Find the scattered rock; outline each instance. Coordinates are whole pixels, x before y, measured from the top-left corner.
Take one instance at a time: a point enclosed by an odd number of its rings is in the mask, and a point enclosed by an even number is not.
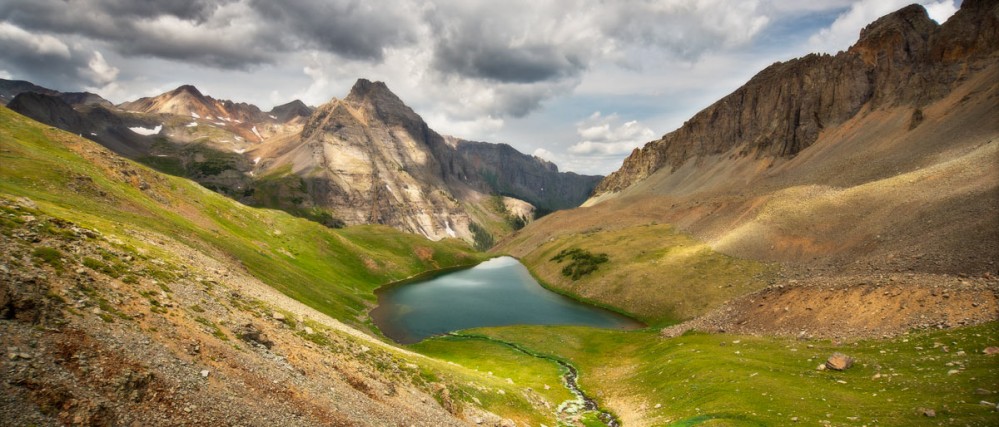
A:
[[[208,378],[210,371],[206,369],[200,371],[200,375],[204,378]]]
[[[999,354],[999,347],[993,346],[992,346],[985,348],[982,352],[987,355],[992,355]]]
[[[234,331],[239,338],[245,341],[259,344],[269,349],[273,347],[274,343],[256,327],[251,323],[247,323]]]
[[[923,416],[927,417],[932,418],[936,416],[936,413],[934,409],[926,408],[925,408],[921,411]]]
[[[848,369],[852,366],[854,361],[852,357],[848,356],[845,354],[837,352],[833,354],[829,357],[825,363],[826,367],[833,370],[842,371]]]
[[[988,395],[992,393],[991,391],[983,388],[979,388],[975,390],[975,394],[978,395]]]
[[[282,322],[286,320],[286,316],[283,313],[277,312],[276,311],[272,313],[272,318],[279,321],[283,321]]]
[[[306,326],[304,329],[305,334],[310,335],[314,334],[315,332],[311,327]]]

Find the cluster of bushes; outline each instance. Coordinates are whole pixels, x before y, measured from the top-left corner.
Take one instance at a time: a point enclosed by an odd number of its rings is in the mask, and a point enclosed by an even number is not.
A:
[[[562,274],[567,277],[576,280],[597,270],[600,264],[607,262],[609,259],[606,253],[594,254],[588,251],[577,248],[565,249],[561,251],[550,260],[560,263],[568,258],[569,262],[562,270]]]
[[[491,201],[493,210],[503,216],[505,221],[510,228],[515,231],[523,228],[529,221],[529,219],[519,215],[515,215],[507,209],[505,204],[501,195],[493,195]]]

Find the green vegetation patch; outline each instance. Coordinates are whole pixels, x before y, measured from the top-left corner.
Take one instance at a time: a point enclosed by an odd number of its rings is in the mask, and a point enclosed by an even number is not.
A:
[[[563,250],[549,260],[560,264],[564,260],[569,259],[568,264],[563,267],[561,272],[563,276],[569,277],[574,281],[597,270],[599,265],[608,261],[608,256],[604,253],[600,253],[595,255],[588,251],[577,248]]]
[[[63,254],[57,249],[49,247],[38,247],[33,250],[32,255],[35,258],[56,268],[62,268]]]
[[[996,425],[999,417],[994,404],[999,392],[999,366],[994,355],[984,354],[984,348],[999,345],[999,322],[951,330],[913,333],[888,340],[870,340],[842,343],[820,340],[802,340],[718,334],[692,333],[666,340],[655,331],[615,331],[581,327],[524,326],[480,329],[472,331],[571,361],[580,371],[580,385],[604,407],[621,414],[628,409],[625,425],[857,425],[909,426],[914,425]],[[856,360],[852,368],[842,371],[816,369],[834,352],[844,353]],[[936,413],[933,418],[923,415],[928,408]]]

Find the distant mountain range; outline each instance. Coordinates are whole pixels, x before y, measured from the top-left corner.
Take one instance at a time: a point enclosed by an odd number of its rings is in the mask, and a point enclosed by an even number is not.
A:
[[[359,79],[347,97],[313,109],[297,99],[266,112],[251,104],[214,99],[188,84],[160,95],[114,105],[94,93],[63,93],[22,81],[0,81],[0,94],[9,108],[27,116],[93,140],[117,152],[165,172],[193,179],[209,188],[251,205],[277,208],[333,226],[374,223],[385,224],[434,239],[458,237],[487,248],[493,240],[534,219],[534,215],[577,206],[587,198],[601,177],[559,172],[554,164],[519,152],[508,145],[466,141],[436,133],[382,83]]]

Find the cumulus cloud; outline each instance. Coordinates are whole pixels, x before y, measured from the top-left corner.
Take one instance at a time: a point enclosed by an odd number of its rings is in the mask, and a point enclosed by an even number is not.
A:
[[[87,67],[80,70],[81,74],[90,78],[93,84],[100,86],[106,85],[114,82],[118,75],[120,70],[108,63],[100,52],[95,50],[91,58],[87,63]]]
[[[846,49],[856,41],[861,29],[878,18],[902,8],[912,3],[911,0],[862,0],[853,4],[847,11],[843,13],[828,27],[821,30],[809,39],[809,43],[813,50],[830,53],[834,53]],[[930,17],[940,23],[946,21],[957,9],[952,0],[919,2],[926,7]]]
[[[8,22],[0,22],[0,42],[4,44],[5,55],[46,56],[51,56],[65,58],[70,58],[70,51],[68,46],[56,37],[46,34],[33,34],[19,27]]]
[[[654,138],[655,133],[635,120],[629,121],[622,124],[618,124],[621,120],[617,114],[604,116],[599,112],[595,112],[585,120],[578,123],[577,133],[583,139],[567,149],[570,153],[582,155],[598,154],[603,155],[618,155],[630,153],[634,149]]]
[[[539,147],[532,152],[533,156],[549,161],[555,161],[556,155],[552,152],[544,148]]]

